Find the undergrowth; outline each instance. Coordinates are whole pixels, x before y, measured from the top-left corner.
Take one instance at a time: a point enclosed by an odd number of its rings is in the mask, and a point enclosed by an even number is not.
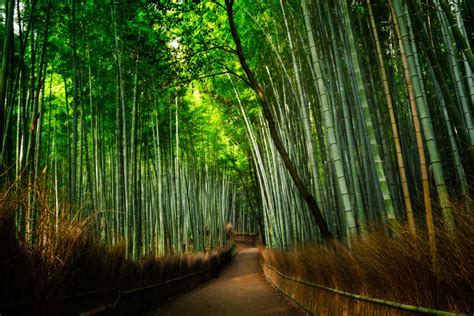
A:
[[[15,213],[26,201],[26,193],[6,196],[4,191],[0,196],[0,306],[18,303],[25,303],[71,295],[83,292],[120,287],[121,291],[158,283],[203,270],[216,264],[219,259],[219,253],[174,255],[159,257],[151,255],[138,261],[129,260],[125,256],[125,248],[123,244],[110,247],[99,244],[92,239],[88,231],[91,219],[81,221],[67,215],[68,209],[63,204],[58,225],[53,224],[52,215],[54,210],[50,209],[47,195],[36,194],[38,222],[33,233],[35,243],[24,240],[18,232],[15,222]]]
[[[474,313],[474,215],[462,207],[454,207],[455,229],[447,229],[439,222],[436,231],[437,251],[433,261],[430,253],[426,231],[418,229],[416,237],[411,236],[407,227],[396,227],[391,238],[380,228],[368,228],[363,235],[351,239],[351,248],[337,241],[327,245],[314,245],[299,247],[289,252],[261,249],[264,264],[270,265],[286,275],[348,292],[381,299],[440,310]],[[338,314],[335,309],[334,298],[345,300],[339,295],[323,294],[333,298],[327,299],[320,295],[312,295],[308,293],[298,293],[303,297],[315,297],[323,300],[314,302],[317,312],[326,311],[320,314]],[[316,291],[308,287],[302,287],[293,282],[286,282],[285,287],[289,292]],[[380,307],[371,303],[367,310],[353,309],[359,314],[370,315],[380,315]],[[347,304],[355,304],[355,300],[351,300]]]

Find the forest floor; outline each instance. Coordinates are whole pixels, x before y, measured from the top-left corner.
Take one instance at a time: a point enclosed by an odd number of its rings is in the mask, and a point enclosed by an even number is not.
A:
[[[156,315],[302,315],[302,312],[293,306],[274,289],[268,283],[265,279],[263,273],[260,263],[260,257],[257,248],[250,248],[239,245],[239,251],[237,255],[227,267],[221,272],[217,278],[190,292],[170,303],[148,314],[149,316]]]

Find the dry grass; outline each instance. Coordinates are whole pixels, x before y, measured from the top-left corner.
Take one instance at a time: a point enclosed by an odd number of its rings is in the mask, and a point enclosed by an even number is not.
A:
[[[124,246],[106,247],[95,243],[88,232],[90,220],[79,221],[72,219],[66,206],[62,206],[60,224],[56,227],[51,220],[51,210],[47,201],[50,199],[38,189],[37,194],[38,225],[33,234],[36,242],[32,245],[18,236],[14,217],[19,205],[26,203],[26,193],[17,195],[14,199],[12,193],[5,199],[1,199],[4,193],[0,193],[0,306],[17,302],[28,302],[63,296],[95,290],[118,287],[125,290],[158,283],[203,270],[215,264],[219,259],[219,253],[178,255],[157,258],[150,255],[137,262],[126,259]]]
[[[406,227],[398,227],[392,239],[379,229],[369,229],[363,237],[353,238],[351,248],[337,242],[327,246],[317,245],[302,247],[290,252],[269,251],[265,249],[261,251],[264,262],[285,274],[304,280],[349,292],[402,303],[442,310],[474,313],[474,216],[459,206],[455,211],[456,227],[455,231],[448,232],[438,225],[437,232],[437,246],[436,265],[433,267],[425,231],[418,231],[418,237],[413,238]],[[281,280],[276,280],[285,290],[303,298],[312,297],[315,310],[321,314],[329,314],[352,313],[368,315],[392,314],[392,312],[373,304],[364,304],[340,295],[328,293],[322,290],[313,290],[309,287]],[[341,309],[335,304],[336,300],[345,307]],[[270,277],[277,279],[275,274]]]

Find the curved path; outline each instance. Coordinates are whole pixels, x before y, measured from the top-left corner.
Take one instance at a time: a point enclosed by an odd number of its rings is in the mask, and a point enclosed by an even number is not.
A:
[[[240,248],[238,254],[229,265],[219,274],[218,278],[211,281],[151,313],[148,315],[301,315],[300,311],[288,303],[288,301],[279,295],[277,291],[268,284],[263,275],[259,260],[259,254],[257,248]]]

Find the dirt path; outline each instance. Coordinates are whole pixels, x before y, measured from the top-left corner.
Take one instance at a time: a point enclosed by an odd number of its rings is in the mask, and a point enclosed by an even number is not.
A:
[[[259,263],[259,256],[257,248],[241,248],[238,254],[230,264],[219,274],[218,278],[213,280],[155,311],[148,315],[301,315],[301,312],[292,306],[271,287],[264,278],[262,270]]]

